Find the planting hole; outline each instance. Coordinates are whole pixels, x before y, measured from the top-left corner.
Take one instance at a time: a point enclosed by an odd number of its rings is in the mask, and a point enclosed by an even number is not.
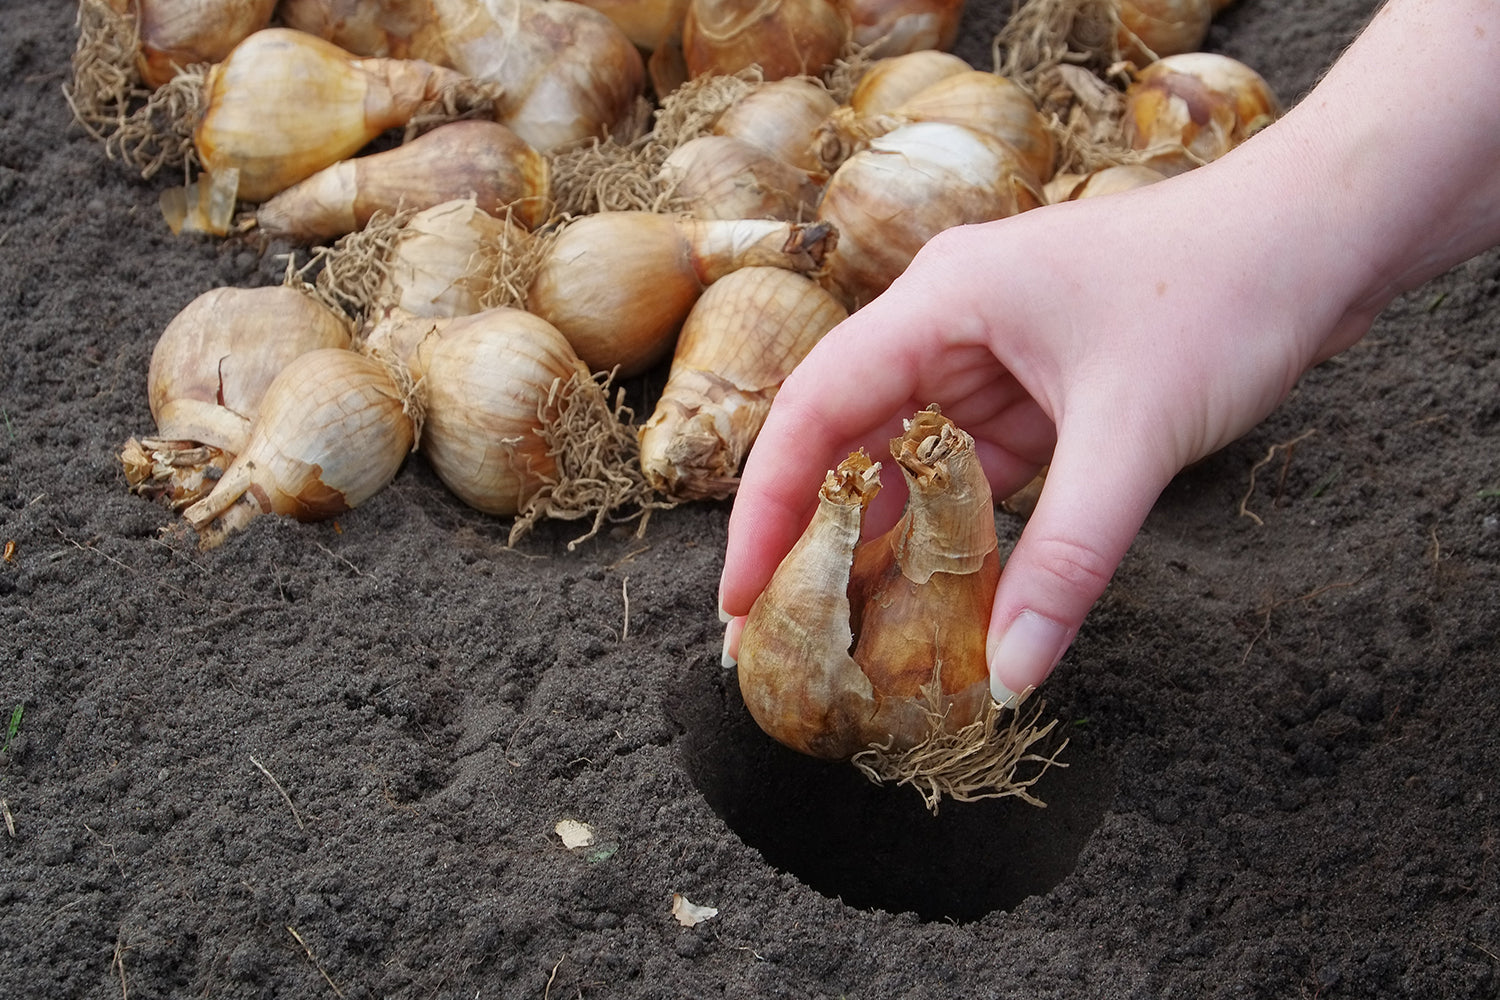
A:
[[[1050,769],[1030,791],[1048,804],[1042,809],[1016,798],[942,803],[936,817],[927,810],[917,792],[909,787],[875,786],[850,764],[821,761],[782,747],[759,729],[742,703],[734,672],[700,669],[685,677],[666,710],[684,731],[683,764],[711,807],[744,842],[758,850],[770,865],[793,875],[813,889],[855,907],[915,913],[924,920],[972,921],[1049,890],[1073,870],[1082,847],[1101,819],[1115,788],[1111,769],[1094,756],[1086,740],[1074,738],[1058,759],[1068,767]]]

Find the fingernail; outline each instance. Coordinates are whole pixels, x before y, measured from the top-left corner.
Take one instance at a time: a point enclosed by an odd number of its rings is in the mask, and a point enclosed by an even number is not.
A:
[[[726,670],[736,668],[738,659],[733,654],[737,651],[739,635],[743,628],[743,619],[731,619],[726,626],[721,653],[721,666]]]
[[[989,658],[992,697],[1003,706],[1014,708],[1037,686],[1045,679],[1062,655],[1070,633],[1066,627],[1033,611],[1027,610],[1019,613],[994,646]]]
[[[732,620],[732,616],[727,613],[721,604],[718,608],[718,616],[721,623],[727,625]]]

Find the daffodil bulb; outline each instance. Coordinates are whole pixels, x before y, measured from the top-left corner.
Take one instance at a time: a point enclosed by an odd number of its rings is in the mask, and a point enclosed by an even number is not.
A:
[[[470,315],[436,320],[399,319],[379,325],[366,342],[367,352],[397,358],[423,388],[424,417],[419,449],[442,481],[465,503],[487,513],[518,518],[511,531],[514,541],[541,518],[592,519],[595,530],[624,507],[648,505],[651,494],[638,469],[635,432],[607,400],[605,384],[593,377],[558,330],[530,312],[497,307]]]
[[[1207,34],[1214,12],[1212,0],[1114,0],[1119,21],[1117,42],[1123,57],[1144,65],[1156,59],[1200,49]]]
[[[871,117],[890,112],[929,86],[947,76],[972,71],[972,67],[960,57],[947,52],[935,50],[921,50],[911,53],[877,59],[866,68],[851,92],[847,104],[854,114],[861,117]]]
[[[860,543],[863,512],[880,487],[880,466],[858,451],[829,474],[820,491],[814,518],[751,609],[741,640],[737,672],[746,706],[762,729],[785,745],[814,756],[843,760],[877,743],[909,748],[930,736],[934,709],[947,727],[958,728],[975,721],[990,698],[984,638],[1000,570],[992,497],[969,436],[930,409],[916,414],[891,450],[911,492],[901,521],[886,534]]]
[[[606,15],[577,3],[533,0],[431,0],[452,65],[467,75],[501,88],[497,117],[536,149],[546,154],[575,141],[611,135],[633,139],[645,80],[644,62],[634,44]]]
[[[757,146],[733,136],[709,135],[692,139],[677,148],[665,160],[659,174],[661,186],[670,193],[672,204],[701,219],[765,219],[796,220],[812,217],[821,191],[821,182],[806,171]]]
[[[813,346],[848,314],[841,304],[810,277],[780,268],[746,267],[722,277],[707,288],[689,313],[676,344],[670,371],[651,417],[640,431],[641,465],[650,486],[673,499],[723,499],[734,492],[741,463],[758,434],[780,385]]]
[[[1040,192],[1032,174],[1009,145],[990,135],[960,125],[938,122],[920,122],[901,127],[879,137],[840,166],[825,187],[817,218],[838,231],[838,243],[828,257],[827,279],[848,308],[855,310],[882,292],[903,271],[920,248],[937,233],[955,226],[1003,218],[1040,205]]]
[[[591,371],[636,375],[664,359],[671,351],[677,332],[703,290],[721,276],[746,265],[766,265],[811,273],[820,267],[833,238],[829,227],[772,220],[719,220],[641,212],[603,212],[572,220],[547,246],[527,296],[527,309],[558,327]]]
[[[909,491],[902,519],[887,533],[861,542],[863,513],[880,487],[880,466],[859,450],[827,474],[811,521],[751,608],[740,640],[738,664],[739,690],[752,717],[767,734],[794,750],[821,758],[852,761],[872,780],[914,785],[934,812],[941,800],[1013,796],[1041,804],[1028,790],[1054,762],[1065,743],[1046,755],[1031,750],[1056,724],[1036,725],[1039,714],[1000,725],[1002,709],[992,701],[985,653],[988,618],[1001,571],[992,495],[969,436],[931,406],[906,422],[904,433],[890,444]]]
[[[443,203],[412,215],[390,239],[371,313],[376,315],[394,309],[408,315],[431,318],[473,314],[498,304],[518,304],[524,300],[526,287],[509,285],[535,251],[533,239],[527,230],[506,218],[498,218],[479,208],[474,199],[466,198]]]
[[[850,19],[852,27],[851,37],[854,44],[876,56],[894,56],[922,50],[946,50],[952,47],[957,37],[964,9],[964,0],[840,0],[840,5]]]
[[[357,59],[323,40],[288,29],[266,29],[249,37],[208,73],[206,108],[193,137],[204,170],[212,176],[228,170],[238,171],[238,198],[256,203],[330,165],[349,157],[387,129],[406,125],[419,109],[457,93],[480,94],[471,81],[454,71],[417,60]]]
[[[289,362],[269,385],[245,446],[209,494],[185,510],[183,516],[205,548],[213,547],[260,515],[274,513],[305,521],[321,520],[354,508],[390,483],[415,441],[417,405],[410,389],[386,364],[349,349],[329,348],[305,352]]]
[[[1051,178],[1056,158],[1054,139],[1030,94],[1008,79],[988,71],[966,70],[941,77],[885,113],[860,116],[851,109],[831,115],[823,124],[821,148],[825,167],[833,170],[849,155],[868,144],[870,140],[900,126],[917,122],[941,122],[963,125],[988,134],[1009,144],[1039,184]]]
[[[294,357],[314,349],[350,346],[350,324],[310,296],[281,285],[249,289],[217,288],[198,296],[166,326],[154,347],[147,377],[147,398],[157,433],[128,441],[120,455],[131,490],[176,508],[190,504],[205,495],[236,454],[243,449],[270,383]]]
[[[417,60],[360,59],[317,37],[288,28],[269,28],[252,34],[201,79],[184,76],[160,93],[164,102],[175,95],[165,92],[180,87],[191,88],[175,96],[202,109],[191,140],[206,178],[163,194],[162,209],[174,231],[227,232],[236,200],[261,202],[332,164],[345,160],[388,129],[408,125],[419,112],[430,111],[449,117],[462,117],[468,109],[493,110],[494,91],[448,69]]]
[[[322,242],[363,228],[376,212],[394,213],[403,209],[424,209],[459,198],[473,197],[480,209],[495,216],[506,214],[529,229],[541,223],[550,213],[549,162],[506,126],[494,121],[473,120],[447,123],[408,143],[383,152],[349,159],[329,166],[264,202],[256,212],[257,227],[266,235],[308,243]]]
[[[1141,71],[1127,89],[1123,128],[1126,142],[1141,154],[1142,162],[1168,175],[1184,172],[1223,155],[1280,114],[1280,103],[1264,79],[1250,67],[1232,58],[1215,53],[1192,52],[1161,58]]]
[[[756,0],[750,4],[739,0],[690,0],[683,28],[683,50],[688,76],[733,75],[757,66],[765,80],[773,80],[791,76],[818,75],[841,55],[849,39],[850,26],[846,15],[833,0]]]
[[[815,79],[804,77],[787,77],[779,80],[761,82],[719,115],[712,127],[712,134],[737,138],[822,180],[824,171],[816,146],[820,124],[837,109],[837,103],[827,88]]]

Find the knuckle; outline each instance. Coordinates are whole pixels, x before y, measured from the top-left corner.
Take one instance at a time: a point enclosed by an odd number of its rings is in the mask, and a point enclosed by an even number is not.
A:
[[[1060,589],[1072,594],[1087,595],[1091,600],[1103,592],[1114,572],[1115,563],[1107,554],[1080,541],[1058,537],[1048,537],[1036,541],[1033,556],[1033,564],[1039,572],[1052,578]]]

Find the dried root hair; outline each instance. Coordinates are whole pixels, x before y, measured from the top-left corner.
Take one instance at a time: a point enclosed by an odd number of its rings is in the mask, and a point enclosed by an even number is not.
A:
[[[607,211],[668,211],[672,193],[659,180],[660,168],[673,151],[690,140],[708,134],[720,115],[762,80],[758,68],[730,76],[713,75],[690,80],[667,95],[656,112],[651,130],[633,141],[621,142],[613,138],[591,140],[555,152],[551,159],[553,196],[558,213],[567,217]]]
[[[107,127],[122,117],[128,106],[149,96],[137,67],[140,45],[138,20],[130,15],[117,11],[105,0],[81,0],[75,21],[79,35],[71,61],[70,79],[63,87],[63,94],[76,120],[94,137],[102,139]]]
[[[122,110],[114,120],[90,132],[104,141],[106,156],[120,160],[139,172],[142,179],[149,179],[165,167],[181,167],[185,183],[190,182],[197,169],[198,159],[192,133],[204,107],[204,92],[209,64],[198,64],[179,71],[173,79],[150,94],[144,104],[127,113]]]
[[[982,715],[970,724],[951,730],[946,724],[946,714],[937,707],[937,683],[928,686],[928,713],[932,724],[929,738],[905,750],[896,749],[893,742],[876,744],[854,756],[851,762],[875,784],[910,785],[920,794],[927,808],[936,816],[943,798],[967,803],[983,799],[1013,797],[1042,808],[1046,804],[1030,790],[1051,766],[1068,767],[1057,758],[1067,746],[1066,738],[1048,753],[1034,752],[1032,748],[1052,734],[1058,720],[1040,721],[1045,705],[1040,703],[1029,715],[1020,708],[1008,709],[988,698]],[[1021,774],[1024,765],[1029,773]]]
[[[480,248],[478,256],[464,281],[474,281],[480,306],[485,309],[504,307],[525,309],[529,289],[547,257],[561,230],[555,225],[533,230],[520,253],[506,242],[485,242]],[[506,219],[513,222],[511,209],[507,208]]]
[[[633,411],[624,405],[624,389],[617,389],[612,406],[608,398],[612,375],[587,375],[580,371],[566,379],[556,378],[545,401],[539,404],[540,430],[558,469],[556,478],[548,477],[524,506],[511,527],[508,543],[513,546],[544,518],[568,520],[591,519],[589,531],[567,543],[570,551],[597,534],[610,522],[625,522],[639,518],[638,537],[644,533],[651,510],[675,506],[656,497],[640,469],[638,436]]]
[[[1012,15],[993,41],[994,71],[1018,84],[1034,98],[1058,148],[1057,173],[1087,173],[1107,166],[1140,161],[1139,156],[1128,148],[1120,135],[1123,112],[1122,85],[1128,81],[1131,64],[1123,62],[1119,39],[1121,24],[1114,0],[1016,0]]]
[[[331,246],[315,248],[306,264],[295,270],[289,265],[284,284],[306,291],[327,307],[360,325],[377,309],[380,290],[389,273],[392,254],[402,228],[416,212],[404,209],[393,213],[378,209],[363,229],[342,236]]]

